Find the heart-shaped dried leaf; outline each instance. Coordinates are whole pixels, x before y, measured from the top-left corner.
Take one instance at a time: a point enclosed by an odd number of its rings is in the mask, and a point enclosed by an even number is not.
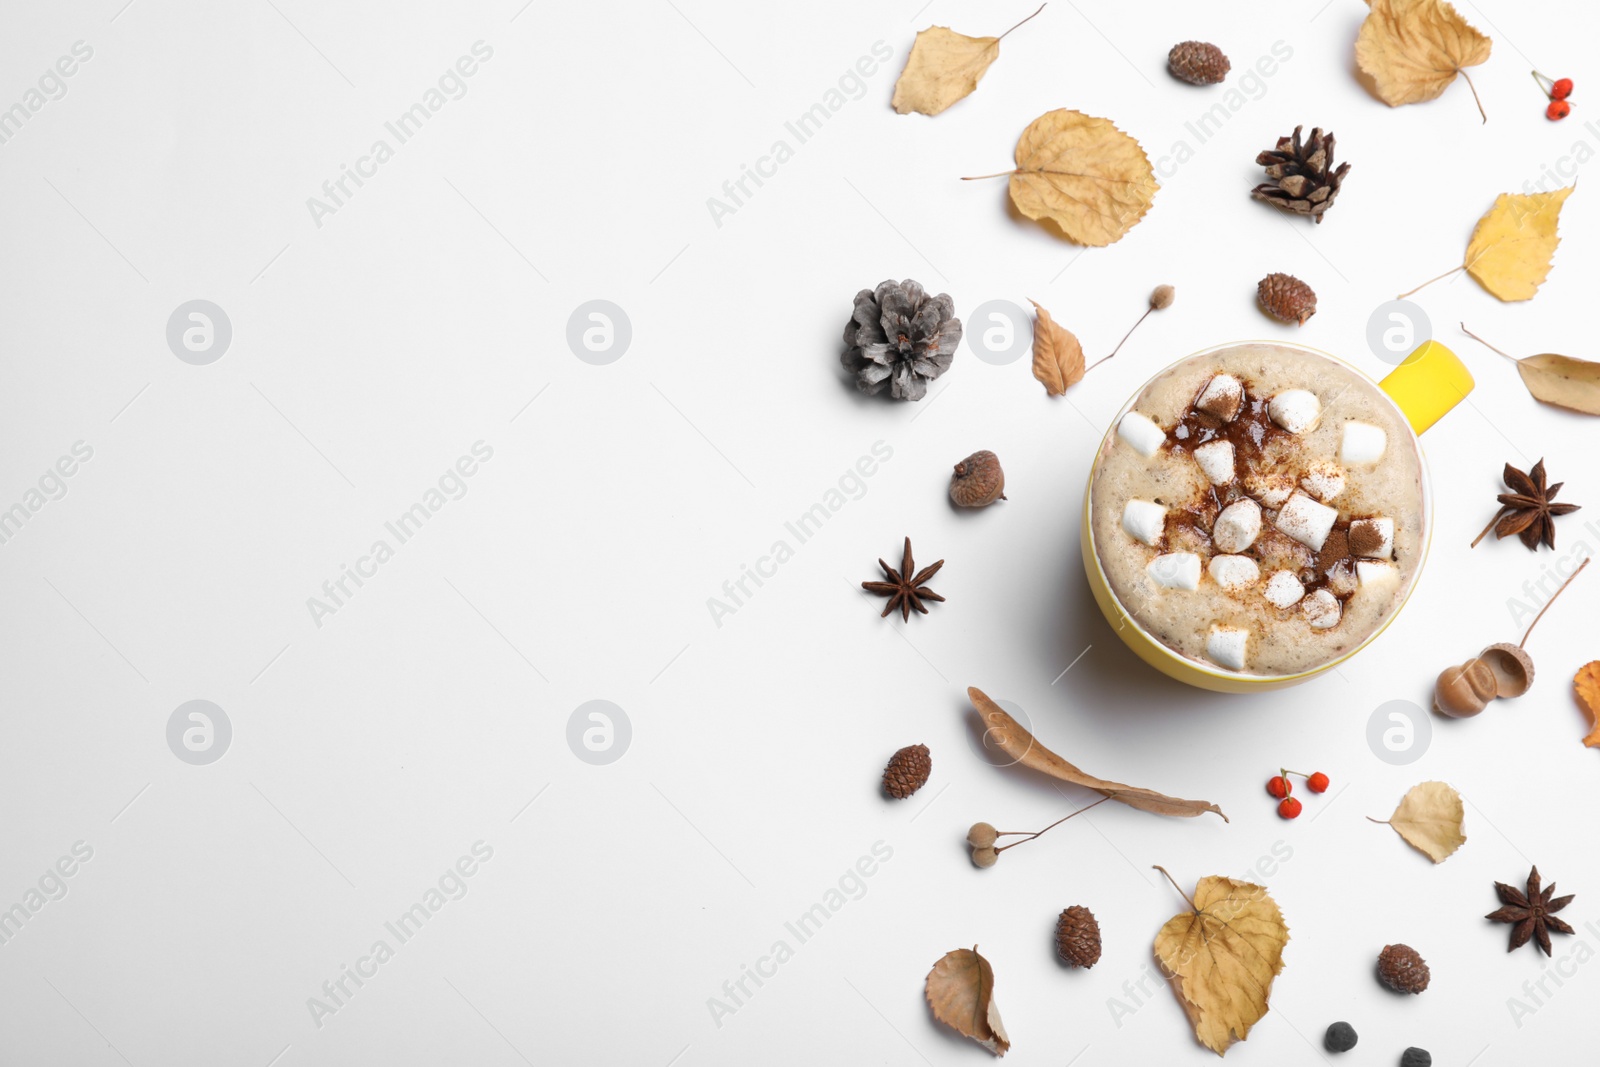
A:
[[[1592,661],[1579,669],[1574,679],[1574,686],[1578,700],[1590,717],[1592,727],[1590,732],[1584,739],[1583,743],[1590,747],[1600,746],[1600,661]]]
[[[949,952],[936,963],[927,976],[925,987],[926,998],[936,1019],[982,1045],[997,1056],[1003,1056],[1011,1046],[993,998],[994,975],[990,965],[974,946],[972,950],[960,949]]]
[[[1085,371],[1085,359],[1082,347],[1076,336],[1054,321],[1047,310],[1034,301],[1030,301],[1036,309],[1033,339],[1033,374],[1045,387],[1049,395],[1060,395],[1083,378]]]
[[[1436,864],[1442,862],[1456,851],[1467,839],[1462,832],[1464,810],[1462,798],[1454,788],[1443,782],[1424,782],[1412,788],[1405,796],[1387,823],[1411,845],[1428,856]]]
[[[1210,802],[1178,799],[1150,790],[1100,779],[1084,772],[1041,744],[1011,716],[979,689],[970,686],[967,694],[985,723],[985,744],[992,742],[1017,763],[1065,782],[1092,789],[1111,799],[1143,811],[1175,817],[1196,817],[1209,811],[1229,820],[1221,809]]]
[[[1392,107],[1438,98],[1465,67],[1481,64],[1488,59],[1493,41],[1465,22],[1451,5],[1440,0],[1369,0],[1370,11],[1357,36],[1356,53],[1359,68],[1373,79],[1379,98]]]
[[[1559,243],[1557,229],[1561,207],[1574,188],[1570,186],[1551,192],[1528,194],[1501,194],[1491,209],[1480,219],[1469,243],[1463,265],[1489,292],[1503,301],[1531,300],[1550,271],[1552,258]]]
[[[895,111],[901,114],[917,112],[931,116],[939,114],[973,92],[991,64],[998,58],[1000,40],[1044,9],[1040,8],[999,37],[969,37],[942,26],[932,26],[918,33],[901,76],[897,81],[891,103]]]
[[[1227,877],[1211,876],[1198,881],[1190,910],[1179,914],[1165,924],[1155,938],[1154,951],[1203,1045],[1222,1056],[1234,1041],[1246,1039],[1253,1025],[1267,1013],[1273,980],[1283,969],[1282,952],[1290,936],[1280,910],[1264,887]]]
[[[1038,117],[1022,134],[1015,151],[1016,170],[1010,176],[1009,193],[1017,209],[1028,218],[1050,222],[1070,241],[1087,246],[1108,246],[1123,237],[1147,212],[1158,188],[1149,160],[1137,141],[1107,120],[1060,108]]]

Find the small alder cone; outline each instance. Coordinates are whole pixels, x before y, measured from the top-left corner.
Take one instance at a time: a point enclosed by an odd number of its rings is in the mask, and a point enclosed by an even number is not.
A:
[[[1208,85],[1222,82],[1231,69],[1231,65],[1225,54],[1214,44],[1195,41],[1186,41],[1173,46],[1168,57],[1169,71],[1179,79],[1194,85]]]
[[[1429,987],[1430,971],[1422,957],[1412,948],[1403,944],[1385,945],[1379,957],[1377,967],[1378,977],[1388,988],[1401,993],[1417,994]]]
[[[1301,141],[1301,127],[1297,126],[1291,136],[1278,139],[1275,149],[1259,152],[1256,162],[1266,168],[1266,177],[1271,180],[1252,189],[1252,196],[1288,212],[1310,216],[1320,225],[1324,215],[1332,206],[1351,165],[1347,162],[1334,167],[1335,137],[1315,127],[1307,141]]]
[[[922,787],[927,781],[931,773],[931,759],[928,746],[921,744],[902,747],[890,758],[883,775],[883,787],[886,794],[895,799],[906,799]]]
[[[992,451],[982,450],[974,453],[954,466],[949,492],[953,503],[963,507],[983,507],[1006,498],[1004,493],[1005,477],[997,457]]]
[[[1272,317],[1282,322],[1302,325],[1317,312],[1317,297],[1309,285],[1294,276],[1275,272],[1264,277],[1258,284],[1258,299],[1262,308]]]
[[[1059,916],[1056,931],[1056,943],[1058,954],[1063,961],[1075,967],[1090,968],[1100,959],[1102,946],[1100,928],[1092,912],[1081,906],[1072,906],[1063,910]]]

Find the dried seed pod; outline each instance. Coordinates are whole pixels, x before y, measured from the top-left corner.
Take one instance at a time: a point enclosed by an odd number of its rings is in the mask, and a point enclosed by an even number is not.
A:
[[[1169,53],[1168,62],[1170,73],[1181,80],[1194,85],[1206,85],[1220,83],[1230,71],[1231,65],[1225,54],[1214,44],[1196,41],[1186,41],[1173,46]]]
[[[991,847],[984,848],[973,848],[971,855],[973,864],[980,868],[988,868],[994,866],[997,861],[998,855],[997,850]]]
[[[892,756],[883,773],[883,788],[887,795],[895,799],[907,799],[926,783],[931,773],[931,759],[928,747],[924,743],[901,748]]]
[[[1281,322],[1302,325],[1317,312],[1317,297],[1309,285],[1292,275],[1274,272],[1263,278],[1258,284],[1258,301],[1265,312]]]
[[[967,842],[974,848],[992,848],[998,837],[998,833],[992,825],[985,822],[979,822],[972,826],[967,837]]]
[[[1531,656],[1520,646],[1507,643],[1497,643],[1486,648],[1479,654],[1478,661],[1484,663],[1495,678],[1495,696],[1502,698],[1513,698],[1521,696],[1531,688],[1535,671]]]
[[[1385,945],[1379,956],[1377,966],[1378,977],[1389,989],[1402,993],[1417,994],[1428,988],[1431,976],[1428,966],[1415,949],[1403,944]]]
[[[1075,967],[1089,969],[1100,959],[1102,947],[1100,926],[1092,913],[1088,908],[1074,905],[1065,909],[1060,913],[1056,929],[1056,942],[1058,954],[1063,961]]]
[[[997,457],[992,451],[979,450],[955,465],[949,491],[952,502],[963,507],[984,507],[998,500],[1006,499],[1004,492],[1004,474]]]
[[[1173,286],[1163,283],[1154,289],[1150,298],[1150,305],[1153,310],[1162,310],[1172,305],[1175,297],[1175,290]]]
[[[1449,717],[1462,718],[1478,715],[1497,695],[1497,681],[1490,666],[1476,657],[1462,665],[1448,668],[1440,674],[1436,682],[1434,705],[1436,711]]]

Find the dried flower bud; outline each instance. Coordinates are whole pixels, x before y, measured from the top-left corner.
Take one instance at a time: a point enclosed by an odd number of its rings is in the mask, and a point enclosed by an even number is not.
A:
[[[1152,293],[1150,300],[1150,305],[1153,310],[1162,310],[1172,305],[1175,297],[1175,289],[1170,285],[1163,284],[1157,287]]]

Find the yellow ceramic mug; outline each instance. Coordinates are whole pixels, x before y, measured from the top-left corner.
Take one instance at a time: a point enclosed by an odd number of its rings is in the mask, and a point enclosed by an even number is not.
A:
[[[1397,616],[1414,589],[1431,541],[1433,510],[1426,461],[1422,460],[1423,554],[1410,583],[1383,624],[1352,650],[1315,668],[1297,674],[1273,676],[1243,674],[1187,659],[1148,633],[1124,607],[1111,588],[1095,547],[1091,511],[1092,492],[1099,461],[1120,421],[1144,390],[1169,367],[1140,387],[1111,424],[1097,454],[1085,495],[1081,538],[1082,554],[1090,588],[1098,605],[1120,638],[1143,660],[1174,679],[1200,688],[1222,692],[1248,692],[1275,689],[1297,684],[1336,666],[1365,648]],[[1470,393],[1475,384],[1468,370],[1449,349],[1431,340],[1416,350],[1378,384],[1411,427],[1409,444],[1421,454],[1418,437]],[[1327,353],[1292,343],[1265,341],[1238,344],[1262,344],[1301,351],[1345,365],[1354,375],[1363,373]],[[1186,357],[1186,361],[1239,346],[1235,344],[1212,348]]]

